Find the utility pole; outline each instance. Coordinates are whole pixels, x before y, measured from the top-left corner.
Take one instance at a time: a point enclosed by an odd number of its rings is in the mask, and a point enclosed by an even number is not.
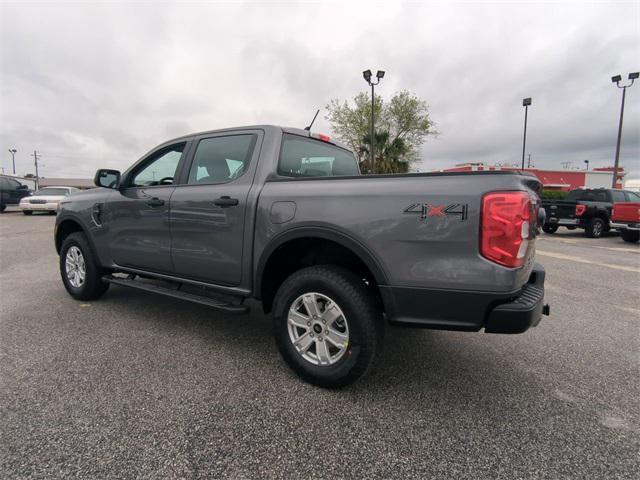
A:
[[[622,78],[619,74],[611,78],[612,82],[615,83],[618,88],[623,90],[620,113],[618,130],[615,157],[614,169],[613,171],[612,188],[616,188],[618,167],[619,167],[619,159],[624,112],[626,89],[633,85],[634,81],[640,77],[640,72],[634,72],[627,75],[630,82],[628,85],[619,85]]]
[[[525,108],[524,129],[523,139],[522,158],[522,169],[524,169],[526,141],[527,123],[528,108],[532,103],[532,99],[529,97],[523,99],[522,104]]]
[[[35,175],[36,179],[35,178],[36,190],[40,189],[39,188],[39,181],[38,162],[38,158],[40,155],[35,149],[32,155],[34,158],[35,171]]]
[[[531,168],[531,155],[529,152],[528,157],[527,164],[527,168]]]

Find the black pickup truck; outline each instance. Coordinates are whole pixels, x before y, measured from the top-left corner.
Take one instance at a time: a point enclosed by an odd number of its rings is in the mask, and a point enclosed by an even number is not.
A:
[[[554,234],[561,225],[572,230],[578,228],[584,229],[587,237],[597,238],[610,229],[610,219],[613,203],[624,202],[635,202],[640,201],[640,196],[633,192],[624,190],[599,188],[597,189],[577,189],[570,191],[566,198],[562,200],[542,200],[542,205],[546,213],[546,218],[543,228],[544,233]]]

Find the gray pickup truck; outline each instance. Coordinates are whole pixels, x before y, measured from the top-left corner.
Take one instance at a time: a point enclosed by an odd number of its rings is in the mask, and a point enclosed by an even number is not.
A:
[[[254,126],[213,131],[177,138],[155,148],[125,172],[101,169],[94,178],[98,188],[69,196],[60,204],[55,229],[55,246],[60,257],[61,278],[68,293],[78,300],[93,300],[103,295],[111,284],[135,288],[238,313],[249,311],[244,301],[253,298],[261,302],[265,312],[272,312],[276,344],[288,365],[305,380],[324,387],[337,387],[353,382],[367,372],[381,348],[385,323],[448,330],[520,333],[537,324],[549,308],[544,303],[544,268],[534,263],[541,186],[535,177],[509,172],[439,173],[361,176],[354,154],[325,136],[298,129],[273,126]]]

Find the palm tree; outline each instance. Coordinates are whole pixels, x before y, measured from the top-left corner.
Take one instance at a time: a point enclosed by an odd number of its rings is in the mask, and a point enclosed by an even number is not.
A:
[[[409,162],[406,156],[409,151],[407,143],[401,138],[396,138],[390,141],[390,136],[388,131],[375,131],[375,151],[374,172],[371,172],[371,164],[369,156],[371,140],[370,134],[364,136],[358,153],[361,159],[361,169],[366,172],[371,173],[407,173],[409,169]]]

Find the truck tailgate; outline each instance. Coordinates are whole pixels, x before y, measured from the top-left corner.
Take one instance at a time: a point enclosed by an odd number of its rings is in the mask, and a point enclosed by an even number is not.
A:
[[[625,202],[623,203],[615,203],[613,207],[612,216],[612,221],[617,222],[621,222],[640,223],[640,202]]]

